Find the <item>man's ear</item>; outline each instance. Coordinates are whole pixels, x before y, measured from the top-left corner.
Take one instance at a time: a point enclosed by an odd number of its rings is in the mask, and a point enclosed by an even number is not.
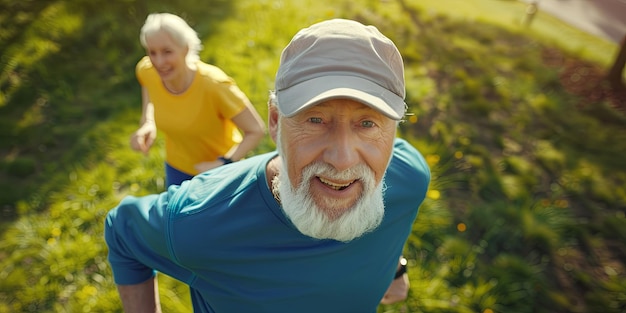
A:
[[[279,113],[277,107],[274,105],[269,104],[268,109],[268,116],[269,134],[273,141],[276,143],[277,134],[278,128]]]

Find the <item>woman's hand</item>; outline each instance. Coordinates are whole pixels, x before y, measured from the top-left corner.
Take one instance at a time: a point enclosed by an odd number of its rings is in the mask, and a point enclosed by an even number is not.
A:
[[[133,150],[143,152],[146,156],[149,150],[155,141],[157,134],[156,124],[152,121],[147,121],[136,131],[132,135],[130,139],[130,145]]]

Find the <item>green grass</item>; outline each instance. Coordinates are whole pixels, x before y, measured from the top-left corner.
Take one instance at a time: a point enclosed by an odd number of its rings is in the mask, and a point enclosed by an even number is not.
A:
[[[143,53],[138,42],[138,31],[148,12],[167,11],[182,15],[198,30],[205,47],[200,57],[231,74],[265,117],[267,90],[271,89],[280,51],[298,29],[327,18],[348,17],[376,25],[397,43],[406,62],[407,102],[414,116],[401,125],[399,134],[424,152],[433,172],[433,180],[406,248],[412,287],[406,303],[379,307],[379,312],[623,312],[626,308],[625,250],[626,172],[623,157],[626,153],[626,118],[603,99],[596,100],[567,92],[573,76],[582,74],[566,65],[579,64],[581,69],[603,72],[614,57],[617,46],[574,29],[545,14],[538,15],[529,29],[519,25],[526,6],[516,1],[492,0],[458,1],[363,1],[357,5],[349,1],[175,1],[70,1],[0,1],[0,224],[0,312],[115,312],[121,309],[107,260],[101,229],[106,212],[127,194],[139,195],[163,191],[163,143],[161,137],[147,158],[128,149],[128,137],[138,124],[141,97],[132,69]],[[182,284],[161,276],[160,287],[164,312],[190,311],[187,289]],[[253,153],[271,151],[275,145],[267,138]]]

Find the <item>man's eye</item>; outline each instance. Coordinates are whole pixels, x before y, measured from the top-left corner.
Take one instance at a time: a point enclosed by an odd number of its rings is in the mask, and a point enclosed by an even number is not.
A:
[[[322,123],[322,119],[318,117],[311,117],[310,119],[309,117],[309,121],[312,123],[313,123],[317,124]]]
[[[376,124],[372,121],[362,121],[361,124],[361,126],[367,128],[371,128],[375,126]]]

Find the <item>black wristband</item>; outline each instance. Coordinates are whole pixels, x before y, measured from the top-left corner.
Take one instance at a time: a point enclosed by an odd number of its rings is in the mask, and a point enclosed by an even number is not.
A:
[[[218,159],[222,161],[224,165],[228,164],[233,163],[233,160],[228,158],[226,158],[222,156],[218,157]]]
[[[396,272],[394,278],[394,280],[399,278],[403,276],[406,272],[407,274],[407,261],[403,256],[400,260],[400,267]]]

